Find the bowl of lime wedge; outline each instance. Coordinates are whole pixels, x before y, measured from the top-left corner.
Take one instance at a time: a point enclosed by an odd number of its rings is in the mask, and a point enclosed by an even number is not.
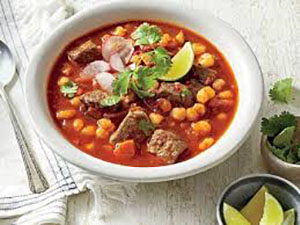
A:
[[[298,187],[289,181],[277,176],[266,174],[253,174],[241,178],[235,181],[228,186],[221,195],[217,207],[217,220],[220,225],[293,225],[300,224],[300,219],[299,215],[300,211],[300,191]]]

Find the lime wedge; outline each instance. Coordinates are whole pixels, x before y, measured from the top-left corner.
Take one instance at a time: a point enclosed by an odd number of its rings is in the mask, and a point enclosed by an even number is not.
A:
[[[190,42],[186,42],[180,51],[178,51],[176,55],[172,58],[172,65],[168,73],[165,75],[159,78],[160,80],[167,81],[174,81],[179,79],[186,75],[192,67],[194,59],[194,54],[191,43]]]
[[[242,207],[241,213],[251,224],[252,225],[259,225],[259,223],[263,215],[263,211],[265,203],[265,193],[268,192],[267,188],[264,186],[262,186],[259,190],[243,208]]]
[[[251,225],[243,215],[237,210],[233,207],[229,205],[226,203],[224,203],[223,208],[223,214],[225,219],[226,225]]]
[[[295,211],[293,208],[284,212],[284,221],[282,225],[295,225]]]
[[[263,216],[260,222],[260,225],[279,225],[283,223],[283,210],[280,204],[277,200],[277,199],[267,192],[265,194],[265,202]]]
[[[288,127],[283,130],[274,138],[273,142],[275,146],[279,147],[283,147],[289,145],[290,145],[294,135],[296,128],[295,126],[290,126],[292,127]]]

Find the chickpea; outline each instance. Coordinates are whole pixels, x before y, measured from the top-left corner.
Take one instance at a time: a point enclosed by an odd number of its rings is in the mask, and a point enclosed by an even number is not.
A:
[[[198,120],[199,116],[199,114],[195,108],[191,107],[192,108],[188,108],[186,111],[186,114],[187,120],[191,121],[195,121]]]
[[[96,130],[96,126],[92,125],[87,125],[89,126],[85,126],[81,131],[82,134],[84,135],[91,136],[95,135]]]
[[[200,56],[201,54],[205,53],[206,49],[207,48],[203,45],[199,43],[193,43],[192,46],[194,53],[196,56]]]
[[[215,58],[212,54],[208,53],[205,53],[201,55],[198,60],[198,65],[199,63],[202,67],[207,68],[213,66],[215,62]]]
[[[126,29],[121,26],[117,26],[114,32],[115,35],[124,37],[126,35],[127,31]]]
[[[109,132],[111,132],[115,130],[115,126],[110,119],[102,118],[103,119],[99,119],[97,122],[98,126]]]
[[[164,119],[165,118],[161,115],[157,113],[150,113],[149,117],[152,123],[156,125],[159,125]]]
[[[72,109],[68,109],[66,110],[62,110],[57,112],[56,115],[57,119],[61,120],[65,119],[69,119],[73,118],[76,114],[76,110]]]
[[[186,109],[182,107],[175,107],[177,108],[173,108],[170,115],[171,115],[172,118],[178,121],[182,121],[185,120],[186,116]]]
[[[69,81],[70,83],[70,79],[68,77],[62,76],[58,81],[58,83],[57,81],[58,86],[62,86],[68,83]]]
[[[222,99],[229,99],[233,98],[233,93],[229,90],[225,90],[227,91],[223,91],[218,94],[218,97]]]
[[[215,140],[211,137],[208,137],[206,138],[200,143],[198,147],[200,151],[201,150],[202,151],[208,148],[213,145],[214,141]]]
[[[167,112],[171,110],[172,109],[172,105],[171,102],[166,99],[162,98],[164,99],[159,99],[159,100],[158,104],[160,109],[164,112]]]
[[[94,142],[90,142],[92,143],[85,144],[84,147],[85,150],[89,151],[93,150],[95,146]]]
[[[80,99],[80,97],[78,96],[75,97],[70,100],[70,102],[74,107],[78,108],[81,102]]]
[[[214,88],[213,90],[210,86],[206,86],[199,90],[196,97],[197,97],[197,101],[203,104],[205,103],[214,97],[215,97],[215,93]]]
[[[193,107],[201,117],[202,116],[205,114],[206,110],[205,105],[200,103],[195,103]]]
[[[223,89],[226,83],[223,79],[219,78],[220,79],[216,79],[213,83],[212,86],[215,90],[220,91]]]
[[[84,121],[81,119],[78,118],[73,121],[73,126],[74,130],[79,131],[84,127]]]
[[[163,34],[162,39],[161,37],[160,45],[164,47],[165,46],[172,40],[172,38],[168,33],[164,33],[166,34]]]
[[[195,123],[192,123],[191,125],[192,129],[199,134],[204,135],[206,135],[211,132],[211,128],[212,130],[210,123],[208,121],[202,120],[203,121],[199,121]]]
[[[216,116],[218,120],[225,120],[227,118],[227,114],[223,112],[220,113]]]
[[[96,133],[96,137],[101,139],[105,139],[109,136],[109,132],[101,127],[99,127],[98,129],[97,127]]]
[[[183,32],[184,31],[181,31],[176,35],[175,39],[177,42],[178,43],[181,45],[184,44],[185,40],[185,36]]]

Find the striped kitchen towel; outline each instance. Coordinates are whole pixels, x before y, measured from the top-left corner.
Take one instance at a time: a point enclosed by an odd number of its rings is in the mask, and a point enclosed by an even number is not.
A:
[[[101,218],[109,213],[109,209],[118,201],[126,203],[134,196],[135,190],[135,185],[121,183],[102,178],[96,177],[66,162],[57,155],[40,140],[32,129],[28,119],[28,115],[24,107],[23,84],[25,71],[31,56],[36,46],[58,26],[75,13],[96,3],[96,1],[89,0],[0,0],[0,39],[4,41],[12,50],[18,65],[17,72],[17,78],[13,85],[9,90],[9,94],[16,109],[19,117],[26,132],[29,141],[34,149],[37,160],[51,187],[46,192],[39,194],[32,194],[28,187],[27,180],[19,149],[14,136],[12,127],[2,104],[0,104],[0,118],[1,122],[0,131],[0,140],[1,144],[0,153],[0,218],[17,217],[11,221],[13,224],[24,225],[46,224],[50,223],[59,224],[65,224],[67,201],[67,197],[87,190],[90,191],[94,198],[94,203],[90,214],[81,220],[87,222],[82,224],[102,224]]]

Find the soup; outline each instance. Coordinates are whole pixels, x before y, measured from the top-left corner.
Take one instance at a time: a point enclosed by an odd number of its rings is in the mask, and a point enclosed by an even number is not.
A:
[[[233,119],[238,103],[238,88],[232,71],[228,63],[218,49],[202,36],[182,27],[162,22],[142,21],[131,21],[100,28],[75,40],[66,47],[56,61],[50,74],[47,92],[49,108],[54,121],[65,138],[82,151],[95,157],[108,162],[130,166],[143,167],[163,166],[187,160],[208,149],[223,135]]]

